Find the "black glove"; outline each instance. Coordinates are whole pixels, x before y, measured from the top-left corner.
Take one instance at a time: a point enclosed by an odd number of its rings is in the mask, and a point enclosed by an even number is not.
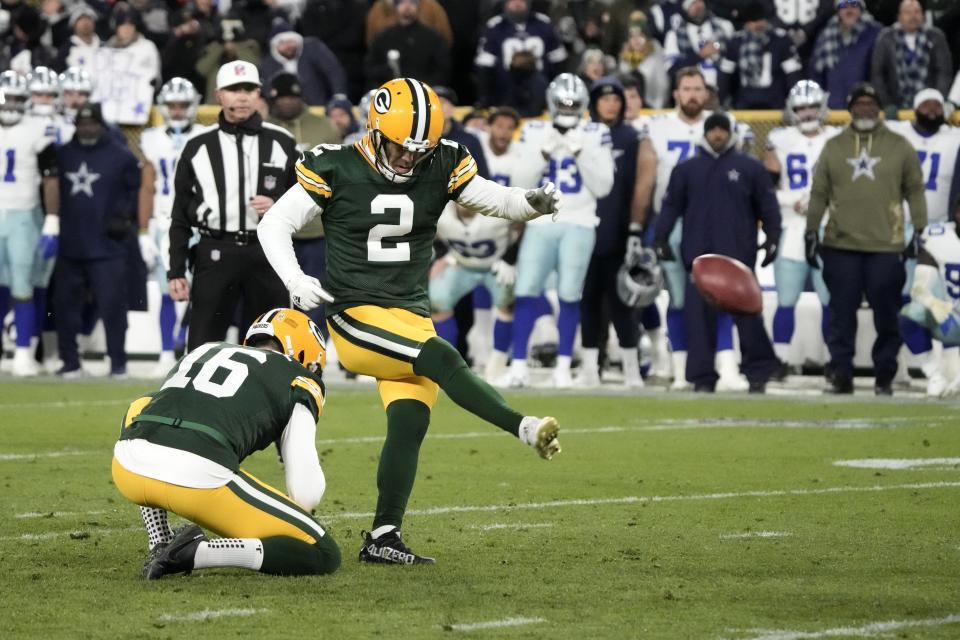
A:
[[[675,261],[675,256],[669,244],[669,240],[663,240],[661,241],[655,241],[654,250],[659,261],[664,262]]]
[[[905,247],[902,253],[903,259],[916,259],[919,255],[922,230],[915,230],[910,240]]]
[[[641,226],[636,223],[631,223],[628,232],[625,257],[625,264],[632,265],[638,264],[643,252],[643,232]]]
[[[819,269],[820,265],[818,260],[820,252],[820,245],[819,234],[815,231],[806,231],[804,236],[805,252],[806,261],[812,268]]]
[[[761,263],[761,267],[765,267],[773,263],[777,256],[779,241],[779,237],[768,237],[760,248],[766,253]]]

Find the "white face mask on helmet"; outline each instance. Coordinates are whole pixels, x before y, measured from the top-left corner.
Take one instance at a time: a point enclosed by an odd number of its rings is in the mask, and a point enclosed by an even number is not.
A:
[[[157,98],[160,113],[168,127],[178,131],[182,131],[188,128],[196,121],[200,96],[192,84],[186,79],[177,77],[170,80],[162,86]],[[181,118],[172,118],[168,105],[178,103],[187,104],[187,111],[185,116]]]
[[[826,119],[828,94],[815,82],[808,80],[801,80],[791,89],[788,95],[784,115],[785,120],[790,124],[797,126],[802,133],[814,133],[822,127]],[[796,112],[806,107],[817,107],[816,118],[801,120]]]

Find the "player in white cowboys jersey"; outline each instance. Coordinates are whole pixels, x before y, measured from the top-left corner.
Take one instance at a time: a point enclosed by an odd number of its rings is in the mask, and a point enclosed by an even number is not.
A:
[[[499,382],[506,386],[523,386],[529,383],[526,358],[529,339],[537,316],[538,300],[552,271],[557,271],[560,308],[558,319],[559,341],[557,363],[553,373],[553,384],[560,388],[573,386],[570,368],[575,337],[579,321],[579,306],[583,283],[594,245],[597,225],[596,201],[609,193],[615,176],[610,133],[605,125],[581,120],[590,100],[585,84],[576,75],[565,73],[558,76],[547,89],[547,102],[552,121],[530,121],[523,126],[518,150],[524,160],[518,167],[516,186],[535,187],[538,181],[526,172],[536,170],[541,182],[555,182],[561,195],[559,213],[552,219],[530,222],[526,226],[518,257],[513,345],[513,359],[510,370]]]
[[[493,327],[493,353],[487,361],[486,377],[492,377],[505,366],[512,334],[513,315],[511,309],[515,276],[516,249],[514,245],[519,235],[519,225],[507,220],[479,215],[450,201],[439,219],[437,227],[437,237],[448,249],[446,255],[435,263],[431,271],[429,290],[433,322],[438,335],[453,345],[457,344],[457,325],[452,313],[459,300],[479,286],[485,287],[490,294],[496,310],[496,321]]]
[[[930,223],[922,234],[922,248],[913,275],[913,283],[910,291],[911,301],[900,310],[903,317],[929,330],[932,336],[943,343],[946,352],[956,353],[960,340],[960,243],[955,222]],[[947,381],[939,395],[955,394],[960,389],[960,373],[955,366],[951,372],[947,366],[942,368],[940,375]]]
[[[156,376],[165,376],[176,362],[174,330],[185,309],[186,303],[176,303],[169,294],[167,271],[169,267],[169,233],[174,192],[174,179],[176,164],[185,143],[194,132],[200,96],[191,83],[183,78],[173,78],[163,85],[158,95],[157,101],[164,125],[146,129],[141,133],[140,143],[144,158],[139,199],[140,241],[141,253],[149,271],[152,271],[161,293],[161,306],[159,315],[161,342],[161,352],[155,372]]]
[[[827,112],[827,95],[817,83],[803,79],[789,91],[783,118],[790,126],[772,130],[768,136],[764,165],[774,178],[782,217],[782,233],[774,269],[778,305],[773,321],[773,339],[775,353],[782,362],[789,363],[790,346],[795,330],[795,308],[809,275],[823,309],[821,329],[826,341],[828,292],[820,269],[812,269],[805,260],[804,237],[806,225],[806,208],[809,201],[815,165],[827,140],[838,133],[837,128],[824,125]]]
[[[512,307],[493,306],[492,310],[477,304],[476,296],[474,302],[474,325],[467,340],[475,366],[483,366],[486,380],[493,382],[504,373],[512,340],[513,320]],[[514,185],[524,159],[518,153],[519,146],[512,144],[520,123],[520,114],[509,106],[491,110],[485,121],[485,129],[476,131],[476,135],[480,139],[490,179],[504,186]]]
[[[703,123],[712,112],[705,110],[709,94],[702,74],[698,68],[688,67],[677,72],[674,100],[677,105],[676,111],[655,117],[650,121],[640,153],[642,192],[652,193],[652,210],[659,212],[674,167],[699,152],[703,134]],[[670,387],[675,390],[689,389],[690,385],[685,378],[687,344],[685,322],[683,316],[684,293],[688,275],[679,259],[661,263],[670,301],[666,317],[672,352],[673,383]],[[720,377],[717,384],[717,390],[746,390],[749,385],[739,372],[733,347],[731,318],[724,314],[718,323],[717,368]],[[680,256],[679,249],[683,225],[678,222],[671,234],[669,242],[674,256]],[[651,374],[668,377],[667,371],[656,371]]]
[[[887,123],[888,128],[906,138],[917,151],[923,173],[929,223],[951,221],[953,212],[949,211],[950,188],[959,169],[960,131],[944,123],[944,97],[936,89],[926,89],[917,93],[914,100],[915,121],[893,121]],[[940,396],[945,392],[948,381],[942,370],[960,366],[960,353],[954,348],[943,351],[942,359],[932,345],[929,332],[907,322],[900,325],[905,345],[920,363],[928,380],[927,393],[931,396]],[[907,261],[907,279],[904,292],[908,296],[911,288],[914,262]],[[907,229],[904,237],[911,237],[911,230]],[[911,220],[905,210],[906,221]]]
[[[33,338],[37,325],[37,311],[33,298],[33,272],[38,246],[52,257],[56,250],[54,238],[59,232],[59,198],[56,156],[52,139],[45,134],[45,125],[36,119],[25,117],[27,107],[26,86],[23,79],[12,72],[5,72],[0,81],[0,265],[0,270],[7,274],[14,310],[16,341],[12,371],[15,376],[33,376],[39,372],[33,353]],[[46,210],[46,218],[41,211],[41,186]],[[37,222],[44,219],[43,227]]]
[[[35,68],[28,77],[28,84],[30,95],[30,116],[39,120],[45,124],[48,136],[52,137],[57,145],[67,144],[73,136],[75,129],[72,123],[59,113],[61,90],[59,75],[54,71],[47,67],[40,66]]]

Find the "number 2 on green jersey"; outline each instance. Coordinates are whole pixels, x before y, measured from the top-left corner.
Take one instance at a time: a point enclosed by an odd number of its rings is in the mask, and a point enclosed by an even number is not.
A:
[[[371,201],[371,215],[382,215],[390,211],[398,210],[400,215],[398,224],[378,224],[371,228],[368,235],[367,246],[368,262],[410,262],[410,246],[408,242],[397,242],[394,247],[385,247],[382,243],[383,238],[396,238],[409,234],[413,227],[414,211],[414,203],[406,194],[380,194]]]

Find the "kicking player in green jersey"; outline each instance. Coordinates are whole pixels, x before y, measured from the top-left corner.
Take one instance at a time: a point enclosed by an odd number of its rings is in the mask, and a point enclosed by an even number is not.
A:
[[[112,478],[123,497],[140,506],[152,547],[142,575],[149,579],[211,567],[239,567],[277,575],[329,574],[339,568],[341,557],[337,544],[311,515],[327,486],[315,446],[316,423],[324,405],[324,385],[320,377],[326,356],[325,342],[317,326],[302,311],[275,308],[259,317],[249,328],[243,346],[219,342],[206,343],[182,359],[157,392],[134,401],[126,413],[112,463]],[[245,457],[278,442],[284,464],[287,495],[239,468]],[[167,523],[167,512],[173,512],[192,522],[174,534]],[[226,537],[208,539],[199,526]]]
[[[500,394],[472,372],[455,348],[437,336],[430,318],[428,276],[437,222],[447,202],[451,200],[479,213],[521,222],[557,212],[558,196],[552,182],[530,191],[502,186],[477,175],[476,163],[464,146],[441,138],[443,116],[437,95],[428,85],[408,77],[387,81],[371,98],[367,134],[352,146],[318,145],[295,166],[298,182],[275,203],[258,225],[258,235],[269,261],[291,293],[295,305],[310,310],[326,300],[327,324],[341,363],[351,372],[375,377],[387,417],[387,431],[377,474],[379,495],[372,527],[358,556],[364,562],[404,564],[434,563],[432,558],[415,554],[401,541],[400,528],[414,482],[420,446],[440,387],[458,405],[512,434],[548,460],[560,450],[557,419],[525,416],[510,408]],[[290,235],[321,214],[327,238],[327,282],[324,286],[301,270],[293,250]]]

